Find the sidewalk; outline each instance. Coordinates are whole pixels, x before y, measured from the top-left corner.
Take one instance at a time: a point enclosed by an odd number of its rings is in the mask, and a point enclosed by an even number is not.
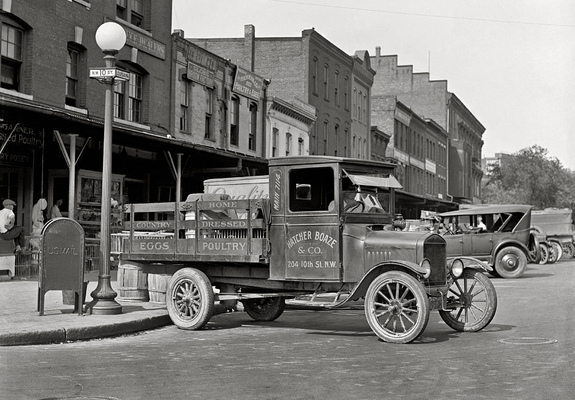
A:
[[[117,302],[122,305],[122,313],[115,315],[95,315],[87,313],[81,316],[73,310],[74,306],[63,304],[62,290],[51,290],[45,294],[44,316],[40,316],[36,309],[38,296],[38,279],[26,279],[0,280],[0,346],[29,345],[45,344],[94,339],[115,336],[153,329],[172,324],[164,304],[148,302],[124,301],[116,298]],[[333,295],[321,295],[312,299],[310,295],[297,299],[286,300],[286,309],[315,310],[326,309],[335,303]],[[90,294],[97,288],[98,272],[90,272],[85,275],[85,280],[89,281],[86,302],[93,300]],[[118,293],[116,273],[114,269],[111,273],[111,286]],[[346,307],[359,309],[363,308],[362,302],[352,302]],[[215,310],[216,314],[226,311],[218,305]]]
[[[108,337],[151,329],[171,324],[165,305],[147,302],[121,301],[115,298],[122,306],[122,313],[115,315],[97,315],[85,314],[81,316],[73,312],[74,305],[63,305],[62,290],[52,290],[46,293],[45,298],[44,316],[40,316],[37,310],[38,288],[38,279],[26,280],[13,279],[0,281],[0,346],[46,344]],[[86,302],[90,302],[92,298],[90,293],[96,289],[98,278],[98,272],[92,272],[85,275],[85,280],[89,280]],[[116,273],[112,270],[111,286],[117,293]]]

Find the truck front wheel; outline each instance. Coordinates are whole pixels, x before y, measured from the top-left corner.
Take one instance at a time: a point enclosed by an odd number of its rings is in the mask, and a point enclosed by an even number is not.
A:
[[[169,316],[175,325],[180,329],[195,330],[202,328],[209,320],[213,314],[214,304],[214,293],[209,279],[203,272],[193,268],[184,268],[177,271],[171,278],[169,282],[166,297],[166,303]]]
[[[285,311],[285,301],[284,297],[267,297],[269,298],[247,299],[241,301],[247,314],[256,321],[273,321],[279,317]]]
[[[448,326],[457,331],[464,332],[475,332],[479,331],[488,325],[492,320],[495,314],[497,306],[497,298],[494,286],[489,278],[479,271],[471,269],[465,269],[461,277],[455,280],[449,289],[448,298],[448,306],[450,310],[440,310],[439,312],[442,319]]]
[[[394,343],[408,343],[416,339],[425,329],[429,320],[430,309],[429,300],[422,285],[414,278],[408,274],[400,271],[390,271],[379,275],[370,285],[366,293],[364,306],[366,318],[373,332],[384,341]]]

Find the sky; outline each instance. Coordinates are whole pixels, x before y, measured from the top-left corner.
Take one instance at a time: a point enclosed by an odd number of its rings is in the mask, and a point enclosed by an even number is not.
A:
[[[429,72],[431,80],[447,80],[449,92],[454,93],[484,126],[482,157],[491,157],[500,152],[512,154],[535,144],[547,150],[549,158],[557,158],[564,167],[575,171],[575,0],[556,0],[549,2],[538,0],[469,0],[465,1],[443,0],[309,0],[173,0],[173,29],[182,29],[188,38],[244,37],[244,25],[254,25],[256,37],[300,37],[303,30],[313,28],[329,41],[352,56],[357,50],[366,50],[374,57],[376,47],[381,47],[381,55],[398,55],[398,65],[412,65],[414,72]]]

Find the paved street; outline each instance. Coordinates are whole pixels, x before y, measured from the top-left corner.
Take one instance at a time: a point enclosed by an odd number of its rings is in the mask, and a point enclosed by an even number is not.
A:
[[[415,343],[404,345],[393,345],[379,341],[369,328],[362,310],[316,311],[288,310],[277,321],[270,323],[254,323],[242,312],[215,316],[204,331],[183,331],[170,326],[141,334],[108,339],[53,345],[10,347],[0,348],[0,398],[5,399],[37,399],[58,398],[175,399],[370,399],[383,398],[406,399],[572,399],[574,391],[575,325],[575,261],[562,261],[553,265],[530,265],[524,277],[516,280],[493,279],[498,292],[499,308],[491,325],[479,333],[458,333],[447,327],[434,311],[426,331]]]

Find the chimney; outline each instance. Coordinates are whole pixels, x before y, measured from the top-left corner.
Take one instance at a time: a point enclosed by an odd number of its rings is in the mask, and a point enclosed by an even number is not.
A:
[[[244,25],[244,38],[243,61],[243,66],[247,68],[252,72],[254,72],[255,60],[255,27],[252,25]]]

